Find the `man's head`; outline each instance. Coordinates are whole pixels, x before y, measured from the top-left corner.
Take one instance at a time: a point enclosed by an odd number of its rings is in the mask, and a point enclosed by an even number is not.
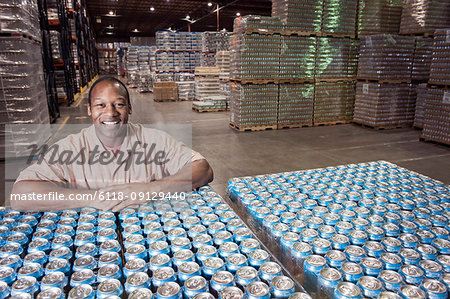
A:
[[[120,126],[128,123],[128,117],[131,112],[131,107],[128,90],[125,85],[119,80],[113,77],[102,77],[93,84],[89,92],[89,97],[88,114],[91,118],[94,125],[101,130],[102,135],[105,135],[109,137],[114,137],[122,126]]]

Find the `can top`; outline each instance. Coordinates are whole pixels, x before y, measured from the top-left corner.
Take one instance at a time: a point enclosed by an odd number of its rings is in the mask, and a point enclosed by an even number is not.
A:
[[[402,262],[402,260],[400,256],[394,253],[386,252],[382,254],[381,255],[380,259],[386,263],[393,264],[401,264]]]
[[[64,246],[62,246],[52,250],[49,254],[52,257],[60,257],[65,255],[69,253],[71,253],[71,251],[68,247]]]
[[[94,276],[94,274],[92,270],[88,269],[84,269],[77,271],[72,274],[71,279],[72,281],[81,282],[85,281],[89,279]]]
[[[160,254],[153,256],[150,260],[150,264],[157,265],[162,265],[169,262],[170,261],[170,257],[168,255],[164,254]]]
[[[28,261],[33,262],[40,259],[45,257],[46,256],[45,252],[41,251],[33,251],[35,252],[28,253],[24,258],[25,261]]]
[[[350,255],[357,256],[364,256],[365,254],[365,250],[362,248],[358,246],[354,245],[350,245],[346,247],[344,251]]]
[[[176,251],[173,255],[174,260],[186,260],[191,259],[194,255],[194,254],[191,250],[187,249],[183,249]]]
[[[79,285],[73,288],[69,291],[68,298],[73,299],[83,299],[88,297],[93,293],[93,289],[90,285],[86,284],[81,284],[83,285]]]
[[[241,246],[245,248],[259,248],[260,244],[257,240],[252,238],[248,238],[241,241]]]
[[[421,260],[419,263],[420,267],[426,271],[441,272],[442,272],[443,268],[440,264],[434,261],[430,260]]]
[[[120,269],[118,265],[114,264],[109,264],[102,266],[98,271],[98,276],[105,277],[109,277],[115,274],[116,273],[120,272]]]
[[[412,285],[404,285],[400,287],[400,293],[404,296],[408,298],[426,299],[426,295],[424,291],[420,288],[416,286]]]
[[[215,257],[209,257],[203,262],[203,266],[206,268],[211,269],[220,269],[224,264],[223,260],[221,258]]]
[[[382,270],[379,275],[379,278],[390,283],[396,283],[394,284],[401,283],[403,280],[402,276],[398,273],[392,270]]]
[[[341,282],[337,285],[336,289],[338,292],[344,296],[351,297],[349,298],[361,296],[361,292],[359,286],[358,288],[355,284],[348,282]]]
[[[341,267],[342,271],[346,273],[354,275],[358,275],[362,273],[363,271],[362,267],[359,264],[351,262],[345,262]]]
[[[156,269],[153,273],[153,278],[161,280],[167,279],[174,276],[175,274],[175,272],[173,268],[169,267],[163,267]],[[141,273],[143,272],[139,272],[137,273]],[[143,274],[145,274],[144,272]]]
[[[247,260],[246,256],[242,254],[238,253],[234,253],[234,254],[229,255],[226,259],[228,263],[235,265],[239,265],[244,264]]]
[[[104,293],[111,293],[121,288],[121,284],[119,280],[115,279],[107,279],[99,284],[97,289],[98,289],[99,292]]]
[[[139,286],[145,284],[149,279],[148,275],[144,272],[137,272],[132,274],[126,279],[126,283],[129,285],[134,286]],[[155,270],[154,275],[156,278],[156,272]]]
[[[29,288],[37,284],[37,281],[35,277],[29,276],[25,276],[16,280],[12,285],[12,290],[19,291],[25,291]]]
[[[116,248],[120,245],[117,240],[107,240],[103,242],[102,242],[100,246],[101,249],[106,250],[110,250]]]
[[[34,273],[38,271],[42,268],[41,264],[37,263],[29,263],[27,264],[22,266],[18,271],[18,273],[22,275],[26,275]]]
[[[37,296],[36,298],[39,299],[60,298],[63,296],[63,290],[57,287],[51,287],[41,291]]]
[[[345,253],[339,250],[330,250],[326,253],[326,257],[330,259],[330,260],[337,261],[342,261],[346,260],[346,256]]]
[[[55,271],[57,272],[52,272],[48,274],[47,274],[42,278],[41,283],[45,285],[50,285],[64,281],[65,277],[65,275],[63,272]]]
[[[180,273],[189,274],[196,273],[198,270],[199,272],[200,266],[195,262],[184,262],[178,266],[178,270]]]
[[[134,259],[127,261],[125,265],[125,269],[132,271],[139,270],[145,267],[146,266],[146,262],[143,259],[137,258],[135,259]]]
[[[238,244],[237,244],[233,242],[224,242],[219,246],[219,250],[226,252],[234,252],[238,250],[239,248]]]
[[[258,260],[260,261],[265,260],[269,258],[269,253],[267,251],[260,249],[255,249],[249,253],[249,257],[254,260]]]
[[[325,268],[320,271],[320,276],[325,279],[329,281],[337,281],[341,280],[342,276],[341,272],[336,269],[332,268]]]
[[[237,287],[232,286],[224,288],[221,292],[220,290],[220,298],[236,299],[240,299],[243,298],[244,294],[243,293],[238,287]]]
[[[82,256],[74,260],[74,266],[81,267],[87,266],[95,262],[95,261],[94,257],[87,255],[86,256]]]
[[[157,295],[161,296],[162,297],[172,297],[176,295],[180,292],[181,289],[179,285],[175,282],[167,282],[158,287],[157,291]]]
[[[268,285],[260,281],[253,281],[255,282],[251,282],[246,288],[248,294],[257,297],[261,297],[265,296],[269,294],[270,290]]]
[[[153,294],[150,289],[146,288],[139,288],[135,290],[127,297],[130,299],[151,299],[153,296]]]
[[[234,278],[233,274],[227,271],[218,271],[212,275],[212,281],[213,281],[220,284],[228,284],[232,282],[233,282]]]
[[[76,249],[76,252],[80,254],[85,254],[90,253],[96,250],[96,245],[92,243],[87,243],[80,246]],[[68,236],[67,236],[67,237],[71,238]]]
[[[420,268],[414,265],[402,265],[400,269],[401,273],[402,273],[409,276],[419,278],[417,277],[421,277],[424,275],[424,271]]]
[[[193,299],[212,299],[216,298],[211,294],[206,292],[202,293],[201,293],[194,296]]]
[[[187,279],[184,284],[185,288],[193,291],[197,291],[202,289],[206,287],[207,286],[207,282],[205,278],[201,276],[192,276]]]
[[[281,266],[277,263],[273,262],[268,261],[270,262],[265,262],[260,266],[260,270],[264,273],[271,274],[276,274],[281,272],[282,270]]]
[[[298,292],[294,292],[296,293],[291,294],[288,299],[312,299],[312,297],[306,293]]]
[[[209,256],[207,255],[214,255],[217,251],[217,250],[214,246],[210,245],[204,245],[200,247],[199,247],[197,251],[197,254]]]
[[[447,288],[441,281],[433,279],[424,279],[422,283],[422,286],[426,291],[431,292],[437,294],[446,294],[447,292]]]
[[[244,279],[253,279],[257,277],[258,277],[258,271],[254,268],[249,266],[245,266],[240,268],[236,271],[236,275],[241,278]]]
[[[381,281],[378,279],[372,276],[362,276],[358,281],[358,282],[363,288],[371,290],[381,290],[383,289],[383,285]]]
[[[139,254],[145,251],[146,251],[146,247],[140,244],[136,244],[131,246],[126,249],[126,253],[134,255]]]
[[[1,266],[0,269],[0,279],[1,279],[5,278],[9,276],[15,272],[13,268],[4,266]]]

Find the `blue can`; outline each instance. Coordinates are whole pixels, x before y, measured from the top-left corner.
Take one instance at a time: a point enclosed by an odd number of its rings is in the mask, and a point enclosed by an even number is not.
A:
[[[75,260],[73,264],[73,271],[78,271],[84,269],[88,269],[92,270],[96,268],[97,266],[97,262],[95,258],[91,256],[87,255],[86,256],[82,256],[76,259]]]
[[[374,241],[383,241],[381,240],[385,237],[385,233],[384,231],[381,227],[375,226],[370,226],[366,229],[369,239],[369,240]]]
[[[0,258],[9,257],[7,256],[14,255],[22,255],[23,251],[23,246],[18,243],[13,242],[9,242],[0,248]]]
[[[175,282],[177,279],[175,272],[171,267],[162,267],[153,271],[152,282],[153,287],[157,288],[164,284],[168,282]]]
[[[362,295],[363,295],[368,298],[379,298],[379,296],[383,290],[383,285],[380,280],[374,277],[370,276],[362,276],[358,281],[357,286],[361,289]]]
[[[363,275],[363,268],[358,264],[351,262],[346,262],[341,266],[341,270],[343,275],[343,279],[346,281],[356,283]]]
[[[136,244],[131,246],[126,249],[125,256],[126,261],[127,261],[138,258],[142,259],[147,261],[148,259],[147,251],[145,247],[146,246],[144,246],[140,244]]]
[[[68,280],[66,276],[63,272],[59,272],[57,271],[45,275],[42,279],[41,282],[41,290],[44,290],[55,287],[62,289],[63,289],[67,286],[68,282]]]
[[[192,298],[196,295],[207,292],[209,290],[207,281],[204,277],[200,276],[195,276],[188,278],[184,283],[184,294],[186,298]]]
[[[182,249],[173,253],[173,264],[177,267],[182,264],[182,263],[191,261],[195,261],[195,256],[193,252],[191,250],[187,249]]]
[[[119,280],[115,279],[109,279],[100,283],[97,288],[96,294],[96,298],[101,299],[105,299],[111,296],[116,296],[121,297],[123,293],[123,287]]]
[[[436,248],[434,246],[426,244],[420,244],[417,246],[417,250],[421,256],[423,260],[434,260],[437,258],[438,252]]]
[[[340,250],[345,250],[346,247],[350,245],[350,238],[343,234],[334,234],[331,238],[332,245],[333,249]]]
[[[121,248],[121,247],[118,241],[116,240],[107,240],[100,244],[99,250],[99,254],[103,254],[107,252],[120,252]]]
[[[115,264],[115,265],[122,266],[122,260],[119,254],[115,252],[108,252],[101,255],[98,260],[98,267],[102,267],[106,265]]]
[[[11,288],[11,296],[22,295],[20,294],[26,293],[24,294],[29,294],[33,297],[39,290],[39,285],[35,277],[28,276],[17,279],[12,285]]]
[[[87,243],[95,243],[96,241],[95,235],[91,232],[82,232],[77,234],[76,233],[74,244],[77,247]]]
[[[365,241],[363,248],[366,252],[368,256],[378,258],[385,252],[385,248],[384,247],[380,242],[374,241],[367,241],[366,243]]]
[[[233,254],[227,257],[226,262],[226,267],[229,272],[234,273],[240,268],[248,265],[248,261],[246,256],[242,254],[238,253],[234,254]]]
[[[384,230],[387,237],[394,237],[394,238],[398,237],[400,233],[400,229],[399,226],[393,223],[387,222],[382,225],[382,227]]]
[[[57,236],[64,235],[68,235],[71,237],[73,237],[75,235],[75,231],[73,227],[68,225],[60,225],[62,226],[58,226],[54,233],[55,238]]]
[[[217,294],[221,292],[224,289],[228,287],[235,286],[235,282],[233,274],[227,271],[217,271],[212,277],[210,282],[210,286],[212,291]]]
[[[225,269],[225,265],[223,260],[217,257],[210,257],[203,261],[203,275],[208,278],[211,278],[213,274],[219,271],[224,271]]]
[[[48,259],[51,261],[59,258],[69,260],[71,259],[73,255],[71,249],[63,246],[56,249],[54,249],[51,251],[50,251]]]
[[[347,261],[347,257],[344,252],[343,252],[339,250],[329,250],[325,255],[325,256],[328,266],[335,268],[341,268],[342,265]]]
[[[445,284],[440,281],[432,279],[424,279],[420,287],[426,292],[428,297],[431,298],[441,299],[448,298],[448,289]]]
[[[140,272],[147,272],[148,268],[148,266],[146,262],[142,259],[137,258],[132,260],[126,262],[126,263],[123,268],[123,273],[125,278],[126,278],[135,273]]]
[[[348,282],[340,282],[337,286],[334,292],[334,298],[339,299],[354,299],[361,298],[362,294],[360,288],[356,285],[352,283]]]
[[[270,289],[268,285],[260,281],[254,281],[247,285],[245,289],[246,293],[246,297],[249,299],[269,299],[271,298]]]
[[[361,267],[362,265],[364,275],[377,277],[382,270],[384,265],[383,264],[379,259],[371,257],[366,257],[361,260]]]
[[[357,245],[361,246],[365,244],[368,239],[368,235],[365,231],[359,230],[354,230],[351,230],[349,234],[350,236],[350,240],[353,245]]]
[[[435,234],[437,238],[444,239],[448,240],[449,238],[449,232],[446,228],[440,227],[433,227],[429,230]]]
[[[193,236],[193,241],[192,243],[193,247],[198,249],[199,248],[203,246],[208,245],[212,246],[214,244],[213,242],[213,238],[209,235],[205,233],[201,233],[203,234],[199,234],[194,237]],[[225,242],[227,242],[226,240]]]
[[[77,248],[75,254],[75,258],[81,257],[82,256],[89,255],[94,257],[98,255],[98,249],[96,245],[92,243],[87,243],[82,245]]]
[[[38,280],[40,280],[44,274],[44,271],[42,265],[35,263],[27,263],[29,264],[25,264],[20,268],[18,269],[17,274],[17,278],[20,279],[20,278],[28,276],[36,278]]]
[[[24,265],[25,264],[30,263],[36,263],[44,265],[48,260],[48,257],[45,252],[41,251],[36,251],[26,255],[23,260]]]
[[[329,240],[321,238],[317,238],[312,241],[313,248],[313,252],[316,254],[322,255],[326,254],[326,252],[332,249],[332,244]]]
[[[141,272],[137,272],[127,277],[125,284],[125,293],[130,294],[134,291],[141,288],[150,288],[151,282],[149,277],[147,273]]]
[[[260,248],[260,244],[257,240],[252,238],[248,238],[241,241],[239,248],[239,251],[242,253],[247,255],[252,251]],[[286,234],[296,234],[294,233],[287,233],[283,234],[283,236],[284,238]],[[288,236],[285,237],[289,240],[291,238]],[[298,236],[297,240],[299,238]]]
[[[419,262],[421,258],[420,254],[416,250],[409,248],[403,248],[399,251],[399,255],[402,259],[403,264],[410,265],[417,265]]]
[[[435,279],[439,280],[441,277],[443,273],[443,266],[438,263],[432,260],[421,260],[419,263],[420,268],[424,270],[425,274],[425,277],[431,279]]]
[[[414,265],[402,265],[400,268],[399,272],[403,277],[406,283],[413,285],[420,285],[424,278],[424,276],[425,272],[420,268]]]
[[[449,273],[450,273],[450,255],[439,255],[437,258],[437,262],[439,262],[443,267],[443,271]]]
[[[257,269],[263,264],[266,262],[268,262],[270,260],[270,256],[268,252],[264,250],[260,249],[258,249],[251,251],[248,255],[248,261],[251,266]]]
[[[384,268],[387,270],[391,270],[398,271],[402,265],[402,260],[400,256],[394,253],[392,253],[386,252],[388,253],[383,253],[380,258],[384,265]]]
[[[219,247],[219,254],[222,258],[226,259],[229,255],[236,253],[239,253],[239,245],[233,242],[223,242]]]
[[[399,252],[400,248],[401,250],[402,243],[401,241],[395,238],[391,237],[384,237],[381,242],[384,246],[386,251],[389,252],[396,253],[394,252]]]
[[[435,234],[429,231],[420,229],[416,231],[416,235],[421,243],[426,244],[431,244],[433,240],[434,239],[436,238]]]
[[[351,221],[354,226],[356,230],[366,230],[370,223],[367,219],[358,217],[353,219]]]
[[[16,273],[14,269],[10,267],[2,266],[0,266],[0,282],[3,282],[9,285],[11,285],[16,279]]]
[[[275,277],[271,280],[270,285],[271,292],[273,297],[278,298],[284,298],[288,297],[294,293],[295,293],[295,288],[294,281],[290,278],[286,276],[281,275]]]
[[[341,221],[336,224],[336,229],[339,234],[347,235],[351,233],[349,232],[354,229],[354,228],[353,224],[347,221]]]
[[[12,231],[18,233],[23,233],[27,236],[30,236],[32,234],[33,230],[32,226],[28,224],[20,224],[18,225],[13,227]]]
[[[160,254],[167,254],[167,256],[170,252],[169,244],[167,242],[163,241],[157,241],[150,243],[148,247],[148,255],[151,257]]]
[[[71,268],[70,264],[68,260],[62,259],[56,258],[58,259],[54,259],[46,264],[44,271],[45,274],[48,274],[54,272],[62,272],[66,275],[69,275]]]
[[[392,270],[385,270],[381,271],[378,277],[379,280],[383,283],[384,283],[386,290],[394,292],[399,292],[400,288],[403,283],[403,278],[399,273]]]
[[[197,263],[193,262],[184,262],[178,266],[178,274],[177,272],[178,277],[178,281],[182,284],[189,278],[194,276],[201,275],[202,272],[200,267]]]
[[[313,240],[319,236],[318,230],[317,232],[316,230],[309,228],[304,228],[300,233],[301,238],[303,242],[309,243],[313,241]]]
[[[148,266],[151,271],[155,271],[159,268],[166,267],[171,267],[172,265],[172,261],[170,257],[168,255],[164,254],[160,254],[152,257],[150,259]]]
[[[422,218],[417,218],[416,217],[415,222],[418,226],[418,229],[426,230],[430,230],[432,227],[432,223],[428,219]]]

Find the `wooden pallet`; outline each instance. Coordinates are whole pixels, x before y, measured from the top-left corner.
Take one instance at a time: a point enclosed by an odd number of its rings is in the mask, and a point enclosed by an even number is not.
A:
[[[396,129],[407,128],[411,127],[411,124],[407,124],[389,125],[381,125],[377,126],[365,124],[357,121],[352,121],[352,123],[363,127],[378,130],[387,130]]]
[[[323,32],[318,35],[322,37],[337,38],[353,38],[353,40],[356,36],[355,34],[345,33],[333,33]]]
[[[357,80],[354,78],[315,78],[315,83],[324,82],[351,82]]]
[[[410,36],[428,37],[434,37],[434,31],[430,31],[428,32],[400,32],[399,35]]]
[[[280,35],[284,34],[284,30],[280,29],[281,30],[264,30],[252,29],[248,29],[240,32],[238,33],[249,34],[254,34],[265,35],[269,35],[280,34]]]
[[[273,130],[277,130],[277,125],[264,125],[246,126],[238,126],[231,122],[229,124],[231,128],[241,132],[252,131],[258,131]]]
[[[274,79],[241,79],[231,80],[232,82],[236,82],[242,84],[253,84],[257,85],[266,84],[276,84],[278,83],[278,79],[272,78]]]
[[[314,79],[309,79],[291,78],[278,78],[277,81],[278,84],[299,84],[314,83]]]
[[[374,79],[376,78],[370,79],[364,79],[358,78],[356,79],[358,82],[371,83],[390,84],[396,84],[405,83],[410,84],[412,80],[408,79]]]
[[[350,120],[338,120],[336,121],[320,122],[314,122],[314,126],[324,126],[339,125],[348,124],[352,121]]]
[[[312,127],[313,125],[312,121],[307,123],[278,123],[277,128],[278,129],[288,129],[295,128]]]
[[[179,101],[194,101],[197,99],[193,98],[179,98]]]
[[[433,88],[433,87],[436,88],[446,89],[450,89],[450,84],[443,84],[440,82],[433,82],[430,78],[430,81],[428,83],[428,87]]]
[[[302,36],[313,37],[320,36],[320,32],[308,31],[297,30],[289,29],[285,29],[284,31],[283,29],[282,35],[297,36]]]
[[[445,143],[444,141],[428,137],[420,137],[419,140],[423,142],[427,142],[437,144],[446,146],[450,146],[450,143]]]
[[[181,100],[178,99],[168,99],[160,100],[154,99],[155,102],[177,102]]]
[[[194,107],[192,107],[192,109],[193,111],[201,113],[206,112],[222,112],[230,110],[227,108],[213,108],[201,109]]]

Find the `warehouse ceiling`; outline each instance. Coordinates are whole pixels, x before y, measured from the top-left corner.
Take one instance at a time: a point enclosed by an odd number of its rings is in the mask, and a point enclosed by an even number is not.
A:
[[[185,0],[86,0],[87,9],[94,27],[97,38],[106,38],[127,39],[131,36],[154,36],[156,31],[169,29],[183,31],[188,31],[188,23],[191,27],[191,31],[213,31],[217,30],[217,13],[215,12],[218,3],[219,8],[219,23],[220,29],[226,29],[231,32],[233,28],[233,21],[237,14],[244,15],[261,15],[270,16],[271,12],[271,0],[225,0],[221,1]],[[185,18],[189,15],[189,19]]]

